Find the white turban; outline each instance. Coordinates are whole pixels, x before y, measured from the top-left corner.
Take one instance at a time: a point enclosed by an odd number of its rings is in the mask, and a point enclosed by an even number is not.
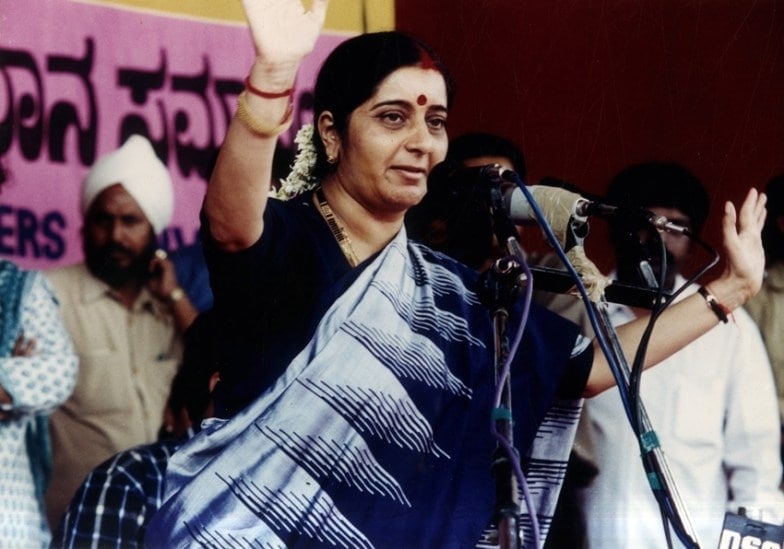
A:
[[[121,184],[137,203],[154,229],[155,234],[159,234],[169,224],[173,212],[174,200],[173,187],[170,175],[166,167],[156,155],[150,143],[145,137],[138,135],[131,135],[119,149],[105,155],[97,160],[85,178],[82,195],[82,214],[86,214],[91,204],[102,191],[115,184]]]

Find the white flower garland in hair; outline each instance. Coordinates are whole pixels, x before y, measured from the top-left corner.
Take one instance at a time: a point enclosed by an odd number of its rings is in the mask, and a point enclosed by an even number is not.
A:
[[[274,195],[277,199],[287,200],[314,188],[318,185],[318,181],[312,174],[317,158],[317,153],[312,141],[314,128],[313,124],[305,124],[298,131],[293,141],[298,147],[291,173],[283,180],[279,189]]]

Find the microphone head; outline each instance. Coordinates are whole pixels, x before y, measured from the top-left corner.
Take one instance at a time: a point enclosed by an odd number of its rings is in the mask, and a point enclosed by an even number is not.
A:
[[[506,213],[513,222],[518,224],[531,222],[535,222],[536,218],[528,200],[522,191],[517,187],[509,187],[504,191],[503,198],[503,208]]]
[[[490,191],[494,184],[488,182],[488,172],[484,166],[477,168],[467,168],[456,162],[447,160],[435,166],[429,175],[427,192],[420,203],[410,208],[405,217],[406,229],[410,238],[448,255],[477,270],[492,253],[493,243],[493,229],[490,200]]]
[[[454,160],[447,159],[435,166],[431,171],[428,181],[428,187],[429,191],[443,184],[447,184],[452,187],[459,186],[474,186],[478,185],[487,186],[491,186],[501,182],[502,175],[507,169],[497,164],[489,164],[478,166],[466,166]]]

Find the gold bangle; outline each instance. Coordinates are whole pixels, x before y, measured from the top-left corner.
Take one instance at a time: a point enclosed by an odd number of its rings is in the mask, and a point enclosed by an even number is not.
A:
[[[235,116],[249,130],[255,135],[259,137],[266,138],[276,137],[286,131],[290,126],[293,120],[293,105],[290,101],[286,111],[280,122],[274,125],[270,125],[260,121],[252,111],[248,103],[247,96],[247,91],[242,91],[238,97],[237,108]]]

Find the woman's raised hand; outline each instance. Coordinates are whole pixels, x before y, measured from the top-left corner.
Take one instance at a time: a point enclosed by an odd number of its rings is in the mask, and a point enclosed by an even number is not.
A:
[[[727,299],[730,308],[741,305],[758,291],[761,285],[765,263],[765,257],[761,239],[761,232],[766,216],[765,206],[767,199],[766,195],[752,188],[747,194],[738,212],[731,202],[726,202],[722,227],[725,256],[725,270],[721,278],[711,285],[712,288],[723,280],[730,283],[736,294],[735,299]]]
[[[242,0],[243,5],[250,28],[259,61],[271,64],[297,63],[304,57],[311,52],[319,35],[325,19],[328,4],[328,0],[313,0],[311,9],[306,11],[301,0]]]

